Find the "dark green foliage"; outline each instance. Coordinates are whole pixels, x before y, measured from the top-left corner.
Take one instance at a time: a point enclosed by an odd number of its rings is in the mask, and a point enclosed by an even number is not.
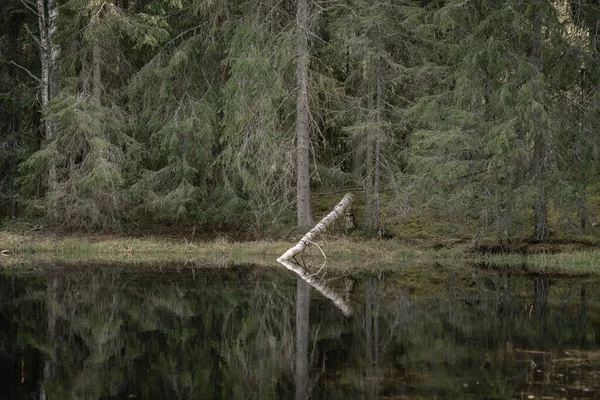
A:
[[[310,37],[311,183],[315,191],[335,191],[358,186],[365,188],[366,228],[377,230],[382,221],[406,221],[415,212],[443,218],[452,232],[460,221],[479,221],[475,239],[492,233],[502,243],[518,232],[528,232],[540,241],[553,231],[569,227],[589,229],[595,218],[588,202],[597,184],[600,64],[597,24],[600,6],[588,0],[522,2],[517,0],[423,1],[354,0],[346,2],[315,2],[311,4]],[[0,20],[0,218],[12,214],[18,204],[27,204],[30,215],[47,215],[52,203],[58,206],[55,224],[78,229],[116,229],[123,221],[191,223],[214,227],[252,229],[288,216],[295,192],[295,151],[296,70],[294,43],[295,1],[115,1],[99,3],[76,0],[60,2],[57,40],[60,47],[60,92],[43,111],[35,94],[41,75],[37,17],[23,2],[10,0]],[[46,142],[41,128],[46,120],[56,125],[56,136]],[[48,170],[56,168],[56,187],[48,187]],[[379,204],[383,192],[386,204]]]
[[[16,180],[18,176],[18,165],[39,146],[39,134],[40,114],[36,96],[36,90],[38,83],[33,77],[39,73],[40,65],[37,49],[33,36],[38,32],[37,20],[21,1],[5,1],[0,18],[0,221],[8,217],[17,218],[21,208],[18,201]]]
[[[579,92],[579,75],[582,64],[567,55],[585,52],[569,32],[568,22],[560,23],[564,15],[550,2],[542,1],[535,7],[528,2],[510,1],[495,2],[473,1],[464,6],[451,2],[433,13],[433,19],[446,29],[440,37],[452,51],[448,53],[444,71],[447,77],[445,91],[437,91],[416,103],[410,112],[424,129],[412,135],[410,161],[412,171],[430,182],[447,209],[452,202],[457,210],[474,210],[480,212],[482,233],[490,226],[494,229],[500,241],[509,238],[517,225],[526,220],[540,193],[546,193],[546,201],[560,198],[558,187],[573,191],[580,180],[564,173],[565,169],[575,172],[574,165],[568,168],[560,163],[567,158],[574,163],[573,157],[564,158],[564,150],[573,149],[573,130],[566,126],[568,105],[563,101]],[[540,65],[535,57],[535,18],[540,20],[543,27]],[[593,151],[580,159],[592,161]],[[594,138],[587,148],[592,150],[597,143]],[[537,146],[543,146],[543,153],[538,157]],[[588,120],[577,118],[579,124],[587,124]],[[453,52],[460,54],[460,58],[453,56]]]

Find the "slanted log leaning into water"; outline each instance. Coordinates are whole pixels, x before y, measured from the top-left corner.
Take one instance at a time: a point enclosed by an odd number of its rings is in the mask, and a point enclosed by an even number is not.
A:
[[[302,279],[308,283],[326,297],[330,299],[346,316],[352,315],[352,307],[343,297],[334,292],[316,278],[313,274],[309,274],[307,270],[299,264],[291,259],[301,253],[320,234],[338,218],[344,215],[348,218],[349,212],[353,199],[353,195],[349,192],[334,208],[334,209],[307,233],[300,240],[296,245],[286,251],[282,256],[277,259],[278,262],[290,270],[294,272]]]
[[[353,195],[349,193],[344,196],[344,197],[334,208],[331,212],[312,228],[309,232],[304,235],[296,245],[289,249],[281,256],[277,260],[278,262],[290,260],[293,257],[303,252],[306,247],[320,234],[324,232],[328,226],[329,226],[338,218],[343,215],[346,209],[350,208],[353,200]]]

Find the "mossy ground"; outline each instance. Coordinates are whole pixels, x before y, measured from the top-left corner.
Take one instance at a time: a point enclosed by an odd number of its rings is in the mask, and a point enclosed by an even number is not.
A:
[[[548,243],[533,243],[525,233],[507,244],[499,245],[493,236],[485,237],[475,246],[471,239],[477,227],[475,221],[456,219],[451,224],[431,213],[413,211],[405,220],[396,215],[389,199],[384,199],[382,209],[383,221],[391,239],[381,240],[367,232],[358,230],[345,237],[341,224],[332,228],[318,243],[321,249],[313,245],[304,255],[313,263],[322,265],[325,253],[329,268],[340,270],[367,271],[399,270],[408,271],[413,267],[417,271],[434,266],[457,266],[472,265],[488,268],[501,268],[506,266],[521,271],[556,274],[585,274],[600,275],[600,237],[593,227],[585,231],[566,230],[560,235],[554,234]],[[208,263],[214,264],[249,263],[264,265],[277,265],[275,260],[303,235],[291,224],[278,225],[259,233],[222,232],[208,234],[195,226],[189,225],[173,227],[151,226],[115,235],[77,234],[43,230],[32,224],[20,222],[0,228],[0,250],[10,250],[11,256],[0,257],[2,265],[40,258],[77,261],[135,261],[139,263],[161,261]],[[344,193],[313,196],[313,211],[315,220],[322,218],[339,202]],[[357,224],[361,225],[365,215],[364,197],[357,193],[353,209]]]
[[[453,242],[446,245],[433,246],[430,242],[410,243],[399,239],[383,240],[333,236],[324,236],[317,242],[318,246],[311,246],[305,251],[304,258],[309,264],[320,265],[327,259],[327,267],[339,271],[364,271],[368,272],[389,271],[413,271],[417,274],[431,268],[462,268],[466,266],[476,266],[488,268],[502,268],[508,266],[518,271],[553,274],[600,275],[600,248],[581,248],[565,245],[560,252],[540,252],[533,254],[503,253],[485,253],[474,251],[468,243]],[[0,231],[0,247],[10,251],[10,255],[0,257],[0,265],[14,264],[25,261],[32,262],[39,259],[69,261],[99,261],[148,263],[157,262],[175,262],[218,265],[249,263],[275,267],[277,257],[294,244],[294,240],[268,241],[232,241],[225,238],[217,238],[209,241],[158,237],[141,238],[107,235],[67,236],[57,237],[40,233],[26,234]]]

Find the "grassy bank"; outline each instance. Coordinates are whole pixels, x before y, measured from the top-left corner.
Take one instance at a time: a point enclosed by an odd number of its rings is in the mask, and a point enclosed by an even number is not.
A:
[[[473,251],[468,242],[410,242],[402,240],[381,240],[333,237],[325,237],[305,252],[305,259],[309,264],[321,265],[326,257],[328,267],[337,270],[364,270],[368,271],[389,270],[420,270],[437,266],[450,267],[510,268],[516,272],[557,274],[600,275],[600,249],[570,245],[554,246],[551,252],[540,248],[535,254],[497,253],[486,253]],[[218,265],[249,263],[275,267],[277,257],[295,243],[291,241],[251,241],[239,242],[221,238],[208,241],[191,241],[185,238],[173,238],[155,237],[140,238],[113,236],[69,236],[57,237],[37,233],[27,234],[0,231],[0,250],[8,250],[10,254],[0,258],[0,265],[16,265],[20,263],[35,263],[37,259],[76,262],[134,262],[138,263],[171,262]]]

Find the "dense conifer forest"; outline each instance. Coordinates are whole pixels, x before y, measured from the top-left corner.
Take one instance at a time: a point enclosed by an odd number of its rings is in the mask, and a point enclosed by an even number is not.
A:
[[[192,224],[213,229],[255,230],[274,223],[312,226],[315,196],[352,190],[361,198],[365,216],[357,221],[364,231],[381,232],[386,225],[407,223],[420,214],[444,223],[450,232],[466,220],[473,224],[472,238],[492,237],[503,243],[524,232],[536,241],[547,241],[555,231],[593,229],[600,180],[597,173],[600,124],[600,3],[592,0],[38,0],[3,0],[0,21],[0,220],[33,219],[65,229],[112,232],[128,224]]]

